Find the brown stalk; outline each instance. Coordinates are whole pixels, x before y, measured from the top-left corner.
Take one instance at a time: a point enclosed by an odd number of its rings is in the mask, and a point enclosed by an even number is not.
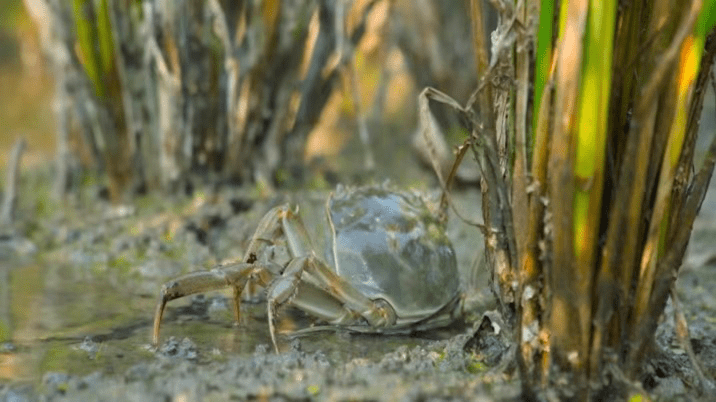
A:
[[[345,16],[346,8],[351,4],[344,2],[339,2],[337,6],[336,15],[336,37],[338,58],[347,82],[345,91],[350,93],[352,101],[360,139],[364,149],[364,169],[372,172],[375,168],[375,163],[370,143],[370,134],[368,128],[367,117],[361,102],[362,97],[360,91],[358,74],[355,65],[355,56],[356,50],[345,37],[347,30],[347,20]]]
[[[181,71],[174,70],[170,67],[154,37],[149,37],[147,46],[157,70],[157,87],[159,108],[157,112],[159,161],[160,172],[163,185],[167,188],[172,188],[181,176],[182,172],[180,155],[181,143],[179,135],[183,126],[181,119],[182,113],[179,112],[181,98]],[[172,68],[178,68],[178,61],[172,64]]]
[[[582,55],[582,39],[585,29],[588,1],[581,0],[568,3],[566,27],[558,42],[555,83],[556,87],[554,111],[555,121],[551,145],[549,167],[549,192],[553,219],[552,254],[553,260],[546,280],[550,283],[551,303],[548,320],[551,331],[550,343],[554,361],[563,368],[582,375],[583,364],[586,359],[584,344],[588,337],[581,325],[583,319],[581,311],[589,301],[580,291],[591,280],[587,272],[577,271],[574,265],[573,230],[573,216],[574,183],[573,158],[575,145],[574,136],[576,122],[577,104]]]
[[[483,5],[483,0],[470,0],[473,39],[475,54],[475,60],[477,72],[477,77],[486,77],[489,64],[488,49],[488,45],[486,41],[486,29],[484,25],[483,16],[485,15]],[[490,124],[494,121],[492,99],[492,91],[491,86],[488,82],[479,93],[479,101],[478,105],[485,124]]]
[[[0,227],[5,226],[11,226],[14,220],[17,205],[20,170],[22,155],[26,147],[26,143],[25,139],[21,137],[16,140],[13,146],[6,170],[6,186],[0,209]]]
[[[442,221],[447,219],[445,212],[449,205],[458,218],[467,224],[478,228],[484,232],[485,228],[484,224],[468,219],[456,206],[452,201],[450,190],[451,183],[453,183],[457,175],[458,169],[471,145],[471,139],[467,138],[460,146],[458,146],[455,152],[455,158],[446,180],[446,188],[442,193],[439,209],[440,209],[440,213],[445,215],[438,218]]]
[[[674,232],[670,246],[658,263],[655,283],[646,309],[633,336],[633,347],[627,357],[627,363],[631,366],[629,370],[632,374],[639,370],[637,363],[641,361],[651,343],[659,319],[666,303],[667,297],[676,278],[676,271],[682,260],[688,243],[695,219],[708,189],[716,160],[716,133],[714,133],[712,141],[700,170],[693,178],[689,195],[679,214],[682,218],[680,224],[673,228]],[[716,91],[716,83],[712,82]]]
[[[611,146],[611,175],[607,174],[605,190],[612,201],[611,205],[605,206],[609,212],[606,236],[594,289],[599,298],[596,304],[590,360],[590,373],[598,373],[604,346],[615,346],[625,328],[628,310],[619,307],[626,306],[631,280],[637,241],[641,237],[639,232],[643,194],[643,184],[635,183],[634,178],[646,174],[634,172],[646,169],[649,160],[645,158],[649,151],[656,107],[654,101],[648,104],[650,109],[642,111],[638,125],[633,125],[630,132],[628,127],[634,120],[629,117],[637,81],[638,72],[632,61],[625,70],[622,66],[625,61],[637,59],[641,53],[638,44],[644,9],[643,4],[637,1],[618,14],[613,67],[613,95],[610,101],[612,113],[610,117],[612,134],[607,146]],[[633,158],[627,162],[624,157]],[[624,131],[629,135],[619,135]],[[619,316],[614,317],[615,309]],[[640,141],[645,137],[649,141]],[[642,151],[636,151],[638,146]]]
[[[443,192],[439,208],[439,213],[443,215],[438,219],[443,220],[447,218],[444,213],[448,205],[451,207],[458,217],[466,223],[479,228],[485,232],[485,227],[482,223],[474,222],[468,219],[455,207],[450,196],[450,187],[457,173],[457,170],[470,146],[471,139],[469,138],[457,149],[456,156],[447,178],[444,177],[439,156],[432,138],[438,134],[434,132],[435,126],[428,121],[431,117],[431,112],[429,106],[429,100],[433,100],[451,107],[469,121],[467,109],[463,107],[451,97],[431,87],[426,87],[419,96],[418,100],[422,131],[432,166],[435,172],[442,191]]]
[[[642,315],[647,309],[654,282],[656,278],[656,268],[661,225],[663,218],[668,211],[671,192],[675,172],[668,161],[668,155],[664,155],[653,211],[649,220],[650,224],[647,234],[647,239],[643,249],[636,293],[636,300],[634,308],[634,317],[637,324],[643,319]],[[679,28],[660,65],[675,65],[681,47],[687,35],[691,33],[698,14],[698,8],[694,2],[685,19]],[[675,93],[676,89],[672,78],[668,93]]]
[[[515,46],[515,64],[516,78],[515,101],[515,159],[512,174],[512,213],[514,220],[514,225],[519,228],[526,228],[528,224],[528,196],[526,191],[528,182],[527,176],[528,172],[527,149],[528,114],[530,51],[532,46],[531,36],[520,31]],[[516,251],[518,256],[524,256],[528,236],[527,231],[521,230],[516,232]],[[517,19],[523,26],[528,22],[524,2],[519,2],[517,6]],[[519,266],[523,266],[523,261],[514,261]]]
[[[633,2],[622,11],[617,13],[617,20],[614,41],[614,54],[612,70],[612,96],[610,100],[610,122],[613,134],[620,134],[627,131],[631,120],[629,114],[632,107],[638,82],[637,77],[638,73],[635,61],[642,53],[639,42],[644,8],[644,2]],[[607,191],[613,188],[618,177],[618,170],[621,165],[621,158],[624,153],[628,136],[624,135],[611,135],[607,141],[608,150],[612,152],[611,161],[607,159],[610,164],[607,168],[612,170],[613,178],[607,174],[605,178]],[[609,183],[610,179],[614,182]]]
[[[519,361],[526,381],[546,381],[548,377],[550,355],[548,345],[542,344],[540,334],[544,325],[540,319],[544,306],[540,304],[540,299],[544,299],[548,289],[540,284],[540,275],[548,269],[548,262],[539,260],[539,241],[543,233],[544,221],[544,204],[545,186],[547,178],[547,165],[549,154],[550,133],[552,124],[552,94],[554,83],[555,58],[553,57],[549,79],[543,90],[537,123],[531,172],[532,176],[532,182],[527,190],[529,198],[529,212],[527,230],[527,236],[520,272],[520,289],[518,293],[521,301],[518,305],[520,322],[519,324],[520,346],[521,353]],[[535,353],[541,353],[541,367],[535,367],[534,360]],[[546,386],[546,382],[540,385]]]
[[[434,126],[430,121],[430,114],[429,99],[450,106],[459,113],[464,113],[463,107],[455,100],[446,94],[436,89],[429,87],[425,87],[418,98],[419,109],[420,113],[421,125],[423,129],[423,133],[433,167],[441,187],[444,192],[448,191],[447,182],[443,175],[443,170],[440,165],[440,159],[433,141],[431,140],[427,130],[433,130]]]
[[[606,240],[595,285],[595,293],[598,297],[595,312],[592,343],[590,354],[590,373],[599,373],[604,346],[618,348],[618,340],[624,336],[627,325],[629,297],[636,259],[636,251],[642,235],[642,218],[647,172],[649,165],[658,100],[655,95],[639,96],[635,109],[634,121],[639,124],[632,124],[624,144],[615,144],[617,154],[616,159],[619,163],[616,181],[614,185],[614,200],[610,208],[606,233]],[[627,122],[626,110],[629,106],[634,79],[618,73],[619,69],[614,65],[615,76],[619,83],[616,87],[622,89],[621,98],[613,103],[622,107],[613,130],[619,130]],[[636,29],[629,27],[640,25],[640,10],[632,10],[629,20],[621,19],[624,29],[616,34],[635,38]],[[646,93],[653,92],[661,81],[666,68],[655,71],[653,77],[657,77],[647,86]],[[615,58],[615,63],[628,59],[627,42],[616,50],[620,57]],[[618,315],[614,317],[615,309]]]
[[[698,379],[698,384],[701,395],[709,394],[713,395],[716,390],[712,381],[708,379],[692,347],[689,332],[687,320],[682,310],[677,292],[674,285],[669,292],[674,310],[675,333],[680,344],[687,354]]]
[[[656,111],[656,102],[651,102],[649,110],[638,112],[640,124],[639,129],[628,136],[615,193],[616,198],[610,209],[607,232],[607,240],[602,252],[601,266],[596,281],[595,293],[598,297],[595,315],[590,363],[590,372],[595,374],[599,372],[604,346],[617,347],[614,343],[615,339],[605,339],[605,332],[616,335],[626,330],[627,310],[623,308],[628,304],[628,297],[636,260],[636,249],[640,234],[640,225],[644,195],[643,189],[646,178]],[[615,309],[619,315],[616,322],[616,328],[609,324]]]
[[[681,211],[683,204],[685,203],[689,188],[689,180],[692,180],[691,164],[694,157],[694,149],[698,132],[700,119],[699,118],[703,108],[703,104],[716,53],[716,30],[712,30],[710,34],[706,36],[705,47],[702,57],[698,75],[695,83],[693,95],[690,107],[685,139],[678,166],[681,167],[677,170],[676,181],[672,193],[672,211]],[[672,213],[669,227],[673,227],[680,224],[681,220],[680,213]],[[666,244],[670,243],[670,239],[668,239]]]

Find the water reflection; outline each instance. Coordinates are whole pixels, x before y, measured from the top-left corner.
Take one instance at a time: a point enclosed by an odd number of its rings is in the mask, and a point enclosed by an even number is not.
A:
[[[0,349],[0,382],[18,382],[39,384],[45,372],[58,372],[82,376],[98,371],[108,374],[121,374],[137,363],[159,358],[150,344],[150,335],[156,296],[141,289],[159,289],[160,284],[147,284],[145,279],[124,277],[116,272],[94,272],[76,267],[58,266],[49,263],[23,266],[11,270],[3,265],[0,274],[5,276],[0,284],[2,300],[3,324],[9,333]],[[189,338],[196,347],[199,363],[225,359],[230,356],[252,354],[260,344],[271,351],[265,303],[243,303],[241,325],[235,325],[225,295],[219,291],[205,295],[178,300],[168,307],[162,330],[162,342]],[[356,357],[377,359],[385,353],[401,345],[411,346],[428,343],[431,339],[402,336],[353,335],[340,331],[328,330],[299,337],[300,347],[307,352],[322,350],[328,358],[342,361]],[[310,325],[310,318],[287,310],[282,316],[280,327],[285,334],[279,337],[280,348],[290,349],[293,338],[287,335],[292,330]]]
[[[13,268],[3,267],[5,277],[0,286],[0,292],[3,299],[3,324],[8,330],[3,349],[0,353],[0,379],[18,381],[37,381],[43,372],[58,371],[76,374],[84,374],[98,370],[109,371],[126,366],[140,359],[150,320],[141,312],[151,310],[152,300],[144,295],[135,293],[126,281],[119,281],[110,274],[97,275],[77,272],[67,266],[53,266],[49,264],[35,264]],[[97,342],[97,350],[88,349],[86,341]]]

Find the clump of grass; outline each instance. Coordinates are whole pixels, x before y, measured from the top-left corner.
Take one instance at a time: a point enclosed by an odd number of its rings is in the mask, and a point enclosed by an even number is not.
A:
[[[716,136],[701,167],[692,164],[699,117],[716,49],[714,1],[630,2],[605,1],[537,2],[492,2],[498,6],[501,21],[494,35],[490,62],[481,23],[482,1],[472,0],[473,26],[480,84],[465,107],[432,88],[421,94],[422,115],[428,114],[427,98],[447,103],[460,112],[471,131],[469,145],[483,172],[483,229],[487,258],[493,272],[492,287],[518,347],[517,358],[526,394],[533,396],[557,395],[580,400],[595,398],[607,387],[626,393],[631,380],[638,379],[654,342],[655,329],[671,292],[716,160]],[[460,149],[458,160],[469,150],[467,146]],[[708,388],[705,378],[699,386]]]

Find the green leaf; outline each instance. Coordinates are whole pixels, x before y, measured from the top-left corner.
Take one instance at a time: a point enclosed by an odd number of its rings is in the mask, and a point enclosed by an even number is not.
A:
[[[716,25],[716,0],[703,0],[703,5],[697,23],[696,32],[697,36],[701,37],[705,37],[710,30]]]

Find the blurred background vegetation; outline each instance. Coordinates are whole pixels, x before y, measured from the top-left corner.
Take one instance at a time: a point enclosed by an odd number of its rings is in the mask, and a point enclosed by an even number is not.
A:
[[[413,153],[413,142],[417,142],[417,91],[426,86],[438,86],[465,101],[476,82],[472,50],[468,1],[350,1],[235,2],[225,1],[80,1],[28,0],[7,2],[3,9],[4,57],[2,110],[6,115],[0,149],[4,162],[15,138],[24,137],[29,141],[29,161],[55,159],[55,196],[60,197],[89,176],[104,183],[114,201],[145,191],[162,190],[172,193],[188,189],[201,182],[254,182],[264,186],[299,186],[307,181],[335,185],[335,171],[343,168],[337,158],[347,147],[362,150],[343,154],[359,174],[370,175],[377,159],[382,168],[397,160],[389,152]],[[435,116],[454,144],[466,136],[454,114],[436,108]],[[450,149],[441,143],[443,164],[449,164]]]
[[[36,30],[32,22],[26,14],[21,0],[1,0],[0,5],[0,89],[0,164],[4,169],[14,141],[21,136],[27,139],[30,147],[22,164],[35,165],[40,162],[49,160],[53,157],[55,136],[51,105],[53,90],[52,78],[46,70]]]

